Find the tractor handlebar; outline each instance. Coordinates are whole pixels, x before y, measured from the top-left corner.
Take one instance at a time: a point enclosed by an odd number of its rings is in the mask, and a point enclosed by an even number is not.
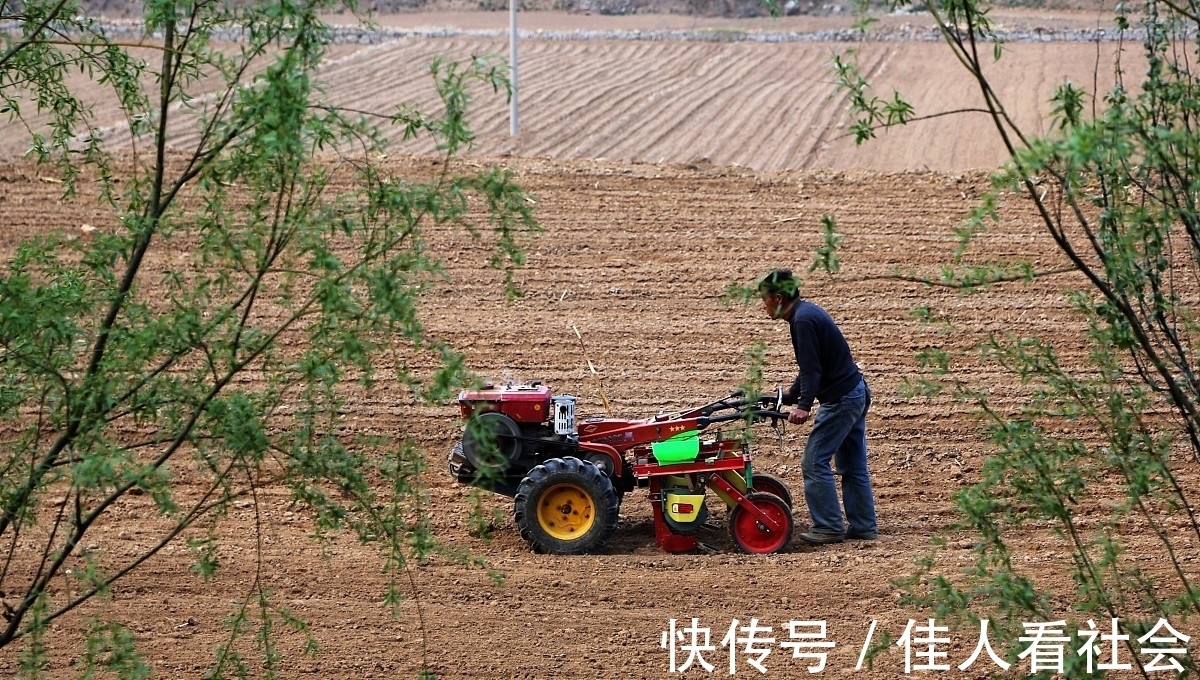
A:
[[[775,410],[759,409],[749,409],[749,410],[737,413],[713,416],[702,416],[696,419],[698,429],[704,429],[710,425],[715,423],[732,421],[737,420],[749,420],[749,421],[770,419],[776,421],[781,419],[786,420],[789,414]]]
[[[752,402],[739,398],[744,396],[744,392],[739,389],[728,396],[702,407],[697,409],[693,412],[702,417],[708,417],[715,413],[726,410],[733,409],[740,409]]]
[[[675,417],[689,418],[696,417],[702,429],[713,422],[723,422],[747,418],[769,418],[773,420],[781,418],[786,419],[787,415],[781,412],[782,406],[795,404],[797,399],[784,396],[783,387],[778,387],[774,392],[766,393],[754,398],[748,398],[743,390],[739,389],[727,396],[705,406],[679,413]],[[737,412],[721,415],[714,415],[724,411],[735,411]]]
[[[701,416],[711,416],[715,413],[726,410],[741,409],[754,405],[759,407],[778,411],[782,405],[794,403],[793,399],[784,398],[782,388],[777,388],[775,392],[766,393],[754,398],[746,398],[743,390],[737,390],[731,394],[714,402],[693,411]]]

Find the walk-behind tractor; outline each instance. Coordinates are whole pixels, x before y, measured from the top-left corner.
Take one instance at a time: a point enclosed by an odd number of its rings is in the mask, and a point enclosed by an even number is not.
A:
[[[697,531],[708,522],[707,497],[709,490],[728,506],[728,529],[735,547],[749,553],[775,553],[788,545],[792,532],[791,495],[782,480],[754,472],[746,436],[725,436],[714,424],[740,421],[751,423],[787,419],[781,411],[782,393],[756,399],[746,398],[740,391],[703,407],[639,420],[592,418],[577,423],[573,396],[552,396],[549,388],[537,382],[527,385],[486,386],[459,394],[460,414],[466,422],[463,439],[450,451],[449,470],[459,481],[515,498],[515,519],[522,536],[537,553],[574,554],[597,550],[607,543],[618,523],[618,508],[626,492],[647,487],[653,510],[657,546],[673,554],[698,549]]]

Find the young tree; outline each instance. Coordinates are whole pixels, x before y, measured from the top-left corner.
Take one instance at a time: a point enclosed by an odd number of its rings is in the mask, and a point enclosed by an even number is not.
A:
[[[989,60],[1002,57],[1003,42],[990,25],[987,4],[973,0],[938,0],[927,5],[954,57],[968,70],[1011,160],[994,178],[996,190],[1017,191],[1032,205],[1047,233],[1086,285],[1068,297],[1086,324],[1087,365],[1065,364],[1048,341],[1014,331],[990,337],[987,355],[1031,386],[1032,399],[1016,413],[992,409],[984,391],[965,385],[962,392],[977,403],[996,448],[983,465],[980,481],[956,495],[964,526],[978,534],[975,565],[963,573],[945,573],[932,555],[905,585],[916,602],[935,608],[937,616],[980,629],[980,617],[991,616],[991,640],[1013,662],[1024,648],[1022,622],[1066,620],[1065,629],[1078,634],[1061,670],[1070,678],[1122,667],[1145,676],[1176,661],[1181,669],[1196,670],[1190,654],[1162,659],[1140,654],[1155,627],[1200,613],[1200,584],[1181,556],[1200,536],[1193,491],[1179,476],[1195,476],[1199,459],[1197,351],[1200,338],[1200,223],[1196,200],[1200,185],[1199,82],[1192,61],[1199,18],[1193,5],[1148,0],[1138,10],[1119,4],[1114,19],[1119,41],[1138,41],[1149,66],[1140,83],[1130,83],[1118,53],[1112,65],[1117,83],[1110,93],[1087,92],[1067,82],[1055,92],[1051,134],[1037,139],[1017,127],[988,81]],[[1065,563],[1076,592],[1050,592],[1040,574],[1022,567],[1012,541],[1016,528],[1048,526],[1071,556]],[[877,129],[910,121],[915,114],[899,96],[889,101],[871,97],[852,60],[838,60],[838,71],[857,118],[856,135],[864,141]],[[984,286],[1011,275],[1037,276],[1028,261],[988,270],[964,271],[950,282],[965,287]],[[963,227],[964,248],[987,220],[1000,217],[994,192]],[[1109,508],[1098,522],[1079,522],[1085,512],[1095,519],[1097,508]],[[1106,655],[1113,644],[1121,648],[1117,665]],[[1095,643],[1089,651],[1074,653],[1089,638]]]
[[[171,543],[190,538],[203,575],[216,569],[219,541],[211,531],[230,503],[276,484],[309,508],[320,530],[348,529],[381,546],[392,605],[401,599],[405,565],[437,549],[420,512],[420,454],[402,438],[365,443],[344,432],[342,403],[348,387],[369,388],[385,381],[392,400],[403,386],[419,399],[440,400],[467,378],[462,355],[424,335],[417,302],[441,271],[422,234],[431,225],[460,225],[478,235],[489,229],[497,250],[491,264],[507,270],[523,261],[517,238],[535,226],[530,201],[505,170],[457,171],[453,159],[472,139],[465,117],[473,82],[507,91],[504,69],[485,59],[432,65],[443,112],[432,116],[406,105],[381,116],[347,112],[322,99],[319,65],[334,36],[318,16],[341,5],[332,1],[228,3],[148,0],[139,30],[121,32],[83,13],[73,0],[0,1],[0,51],[1,110],[31,131],[31,155],[61,169],[65,200],[88,194],[112,210],[112,219],[87,238],[48,232],[16,248],[0,265],[0,588],[4,596],[0,649],[19,643],[23,672],[35,674],[45,665],[49,624],[98,595]],[[150,498],[165,528],[148,550],[129,558],[84,549],[86,536],[131,493]],[[248,662],[238,647],[248,628],[305,627],[259,584],[235,617],[230,640],[219,652],[211,677],[246,674]],[[380,165],[383,125],[403,125],[407,136],[430,135],[445,157],[440,169],[425,178],[399,178]],[[110,671],[133,677],[142,672],[128,632],[115,622],[94,622],[81,672]],[[123,128],[98,129],[87,94],[70,86],[78,72],[106,88],[123,115]],[[278,648],[265,636],[256,645],[269,676],[279,668]],[[418,354],[431,356],[439,368],[421,373],[404,368]]]

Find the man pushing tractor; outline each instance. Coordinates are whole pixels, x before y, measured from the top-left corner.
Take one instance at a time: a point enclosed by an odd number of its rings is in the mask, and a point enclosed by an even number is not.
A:
[[[789,423],[802,424],[809,419],[814,401],[820,404],[804,449],[802,460],[804,495],[812,520],[812,530],[799,534],[800,539],[813,544],[839,543],[846,539],[876,540],[877,523],[867,457],[865,422],[871,399],[871,393],[840,329],[825,310],[799,296],[799,283],[790,270],[778,269],[760,279],[758,289],[768,316],[787,322],[799,370],[796,380],[783,393],[783,401],[797,404],[788,414]],[[835,462],[842,479],[842,502],[849,527],[844,524],[831,462]]]
[[[709,522],[708,502],[710,492],[726,505],[729,536],[737,549],[751,553],[777,553],[789,544],[793,530],[792,495],[782,480],[754,471],[748,436],[727,436],[719,424],[804,423],[809,419],[815,401],[820,404],[802,461],[805,497],[813,521],[811,530],[800,534],[801,540],[816,544],[838,543],[848,538],[875,539],[877,528],[866,456],[865,419],[871,395],[838,327],[821,308],[798,297],[798,283],[789,270],[775,270],[760,280],[758,288],[769,316],[788,321],[800,373],[790,387],[765,395],[746,395],[739,391],[704,406],[642,419],[589,418],[576,423],[574,396],[552,395],[549,388],[536,382],[526,385],[488,385],[459,394],[460,415],[466,423],[463,438],[450,452],[449,470],[459,481],[515,498],[514,518],[523,537],[537,553],[570,554],[590,552],[603,548],[616,528],[620,504],[627,493],[646,487],[651,502],[657,546],[669,552],[689,552],[700,546],[695,533]],[[843,521],[830,461],[837,463],[849,530]],[[784,403],[797,407],[784,413]]]

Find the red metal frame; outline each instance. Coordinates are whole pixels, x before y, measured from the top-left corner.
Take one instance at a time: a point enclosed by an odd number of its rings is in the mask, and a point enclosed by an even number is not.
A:
[[[748,502],[747,497],[720,475],[716,475],[708,479],[706,484],[722,490],[736,501],[736,505],[743,507],[761,522],[773,531],[779,531],[784,528],[773,517],[766,513],[754,503]]]
[[[743,469],[750,463],[749,455],[743,454],[738,456],[720,457],[710,457],[693,462],[662,465],[655,462],[638,462],[633,465],[634,476],[643,479],[660,476],[675,475],[685,475]]]
[[[624,454],[639,447],[644,447],[680,434],[699,430],[697,417],[688,419],[623,421],[606,420],[586,421],[579,426],[579,448],[594,453],[605,455],[612,459],[615,470],[622,470]],[[707,459],[716,456],[723,457],[735,449],[736,441],[716,441],[702,446],[698,459]],[[664,470],[660,474],[686,474],[686,471],[679,471],[679,465],[663,466],[653,463],[652,467]],[[638,473],[639,465],[634,464],[635,475],[644,478],[651,475]]]
[[[705,486],[718,490],[733,500],[733,505],[739,506],[773,531],[780,531],[785,528],[771,515],[765,512],[719,473],[725,471],[744,471],[750,469],[751,455],[743,453],[737,456],[711,456],[694,462],[664,465],[646,460],[635,463],[632,469],[636,478],[649,480],[650,499],[652,504],[656,541],[659,548],[672,553],[688,552],[697,548],[697,541],[694,536],[674,533],[666,522],[664,514],[665,499],[662,494],[661,479],[668,476],[683,476],[704,475]]]
[[[661,421],[626,421],[626,425],[613,428],[611,420],[592,422],[585,421],[579,428],[579,443],[592,442],[610,445],[619,451],[625,451],[636,446],[658,442],[680,434],[699,430],[697,418]]]
[[[776,531],[784,529],[775,519],[758,507],[719,473],[726,471],[747,471],[751,460],[748,453],[734,454],[741,442],[734,440],[721,440],[703,443],[695,461],[661,465],[650,458],[649,445],[680,434],[699,430],[697,412],[690,412],[688,417],[643,421],[626,421],[622,424],[608,420],[585,422],[579,427],[579,448],[609,455],[619,467],[623,462],[623,454],[639,447],[646,449],[645,455],[636,455],[632,468],[635,478],[649,481],[649,493],[652,506],[656,541],[659,548],[670,553],[689,552],[696,549],[698,542],[694,535],[674,533],[666,521],[661,479],[668,476],[688,476],[695,480],[695,475],[704,475],[704,485],[719,490],[765,525]]]

